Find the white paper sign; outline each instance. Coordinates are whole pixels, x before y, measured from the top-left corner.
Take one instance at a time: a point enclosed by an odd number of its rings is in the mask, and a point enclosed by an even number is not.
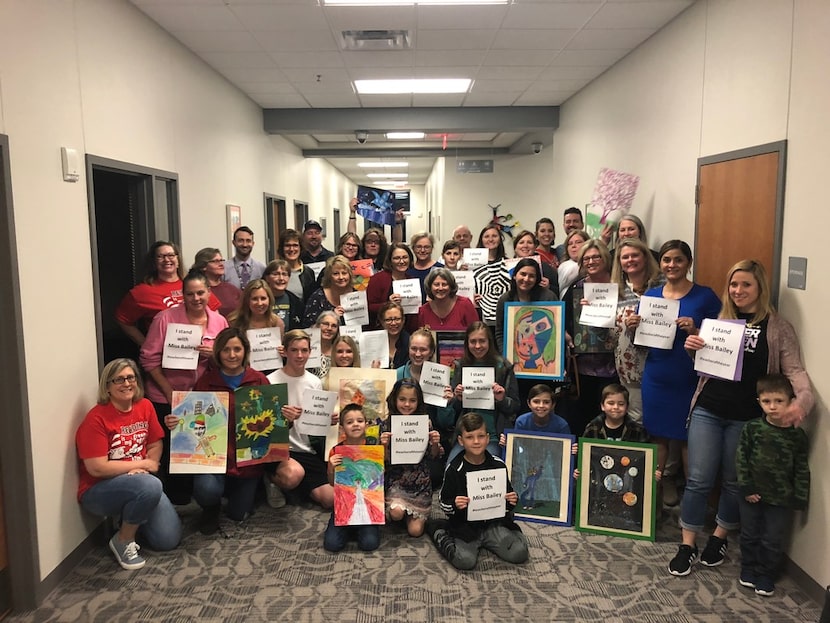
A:
[[[474,302],[475,290],[475,283],[473,271],[467,270],[462,271],[453,271],[453,275],[456,281],[458,288],[457,295],[469,298],[471,302]]]
[[[677,329],[676,321],[678,317],[680,308],[680,300],[643,296],[640,300],[639,307],[640,323],[635,332],[634,344],[661,349],[672,349]]]
[[[417,314],[422,301],[421,283],[419,279],[413,278],[414,279],[392,280],[393,293],[399,294],[402,297],[400,303],[403,308],[405,314]]]
[[[280,329],[276,327],[264,329],[250,329],[245,332],[250,344],[250,364],[252,368],[259,371],[281,369],[283,365],[282,358],[277,350],[281,343]]]
[[[371,368],[373,360],[380,362],[380,368],[389,368],[389,340],[387,330],[378,330],[376,331],[366,331],[361,334],[359,343],[361,362],[361,367],[367,368]]]
[[[728,380],[740,381],[742,370],[742,357],[745,329],[745,321],[725,321],[705,318],[702,322],[699,335],[706,345],[695,353],[695,362],[694,369],[699,373]]]
[[[391,464],[416,464],[420,462],[426,451],[429,438],[429,415],[396,415],[390,416],[391,431],[390,460]]]
[[[445,365],[424,361],[420,378],[420,385],[424,396],[424,400],[426,404],[442,407],[447,406],[448,401],[444,396],[444,388],[449,386],[451,373],[450,367]]]
[[[467,492],[469,499],[467,510],[467,520],[472,521],[481,521],[502,518],[506,513],[506,479],[507,473],[505,469],[492,469],[467,472]]]
[[[369,317],[366,290],[363,291],[356,291],[341,295],[340,300],[341,304],[344,309],[344,320],[346,325],[354,326],[369,325]]]
[[[321,365],[321,332],[320,328],[308,328],[303,330],[310,336],[310,355],[306,363],[305,368],[308,369],[319,368]]]
[[[320,262],[304,263],[304,265],[310,268],[314,273],[315,280],[319,278],[320,273],[324,270],[326,263],[325,261]]]
[[[618,285],[611,283],[584,283],[584,298],[588,300],[590,304],[582,306],[579,321],[582,325],[605,328],[611,328],[615,326],[618,297]]]
[[[472,268],[482,266],[487,264],[489,260],[489,250],[485,248],[467,248],[463,250],[463,263]]]
[[[347,325],[339,327],[339,335],[351,337],[359,347],[360,342],[360,338],[362,334],[362,327],[359,325]]]
[[[320,390],[307,390],[303,396],[303,410],[302,414],[295,424],[301,434],[312,436],[327,436],[331,427],[331,419],[337,405],[338,393]]]
[[[162,356],[162,368],[186,370],[196,370],[198,366],[199,353],[197,349],[202,342],[202,331],[199,326],[179,323],[171,323],[167,326]]]
[[[495,380],[495,369],[492,367],[475,367],[469,366],[462,369],[462,383],[463,389],[462,404],[463,408],[472,409],[482,409],[493,410],[495,406],[493,387]]]
[[[503,260],[506,269],[512,278],[515,267],[522,258],[517,257],[515,258],[507,258]],[[538,255],[534,255],[526,259],[532,259],[536,261],[540,268],[540,273],[542,269],[541,257]]]

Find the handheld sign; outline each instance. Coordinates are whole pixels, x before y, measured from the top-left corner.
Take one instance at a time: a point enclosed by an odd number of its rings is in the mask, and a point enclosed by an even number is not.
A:
[[[310,354],[305,366],[306,369],[320,368],[322,362],[321,357],[321,329],[317,328],[308,328],[304,330],[310,337]]]
[[[314,274],[315,280],[318,279],[322,271],[324,270],[326,262],[322,261],[320,262],[304,263],[304,265],[312,270]]]
[[[694,369],[701,374],[733,381],[741,380],[742,370],[745,327],[745,320],[717,320],[705,318],[702,322],[699,337],[704,341],[705,345],[702,349],[696,352]]]
[[[467,248],[463,250],[463,264],[465,264],[471,268],[482,266],[487,264],[489,260],[489,250],[485,248]]]
[[[634,345],[670,350],[673,346],[677,330],[676,321],[679,315],[680,301],[656,297],[643,296],[640,300],[639,307],[640,323],[635,332]]]
[[[582,306],[579,323],[583,325],[605,328],[612,328],[615,324],[618,298],[618,285],[611,283],[584,283],[584,297],[591,304]]]
[[[462,404],[463,408],[472,409],[484,409],[493,410],[495,406],[493,387],[495,380],[495,369],[491,367],[464,367],[462,371],[462,379],[463,391]]]
[[[507,473],[505,468],[467,472],[467,490],[469,501],[467,508],[467,520],[472,521],[481,521],[502,518],[506,513],[506,491]]]
[[[365,325],[369,324],[367,296],[365,291],[355,291],[350,293],[341,295],[340,302],[344,309],[344,320],[346,325]]]
[[[177,323],[170,323],[167,327],[165,337],[162,358],[162,368],[186,370],[197,370],[199,354],[197,347],[203,342],[200,326]]]
[[[389,368],[389,358],[390,360],[388,333],[384,330],[377,330],[375,331],[366,331],[361,334],[359,344],[361,360],[361,367],[371,368],[373,361],[378,361],[381,368]]]
[[[359,325],[347,325],[339,327],[339,336],[348,336],[352,338],[359,347],[360,342],[360,338],[362,334],[362,327]]]
[[[425,361],[422,368],[420,380],[420,385],[423,392],[424,400],[426,404],[442,407],[447,407],[448,401],[444,396],[444,388],[449,386],[451,373],[449,366]]]
[[[263,329],[250,329],[245,332],[250,344],[250,364],[252,368],[259,371],[281,369],[283,365],[282,358],[277,350],[281,343],[280,331],[278,327]]]
[[[429,438],[429,415],[396,415],[390,416],[391,431],[390,460],[391,464],[416,464],[420,462],[426,451]]]
[[[303,396],[303,413],[295,423],[300,433],[311,436],[326,436],[331,426],[332,414],[336,411],[338,393],[320,390],[307,390]]]
[[[463,270],[459,271],[451,271],[454,277],[458,286],[457,295],[467,297],[470,301],[474,301],[475,291],[475,283],[473,271],[467,270]]]
[[[405,314],[417,314],[422,301],[421,283],[419,279],[413,278],[414,279],[393,280],[392,285],[393,293],[401,295],[401,305]]]

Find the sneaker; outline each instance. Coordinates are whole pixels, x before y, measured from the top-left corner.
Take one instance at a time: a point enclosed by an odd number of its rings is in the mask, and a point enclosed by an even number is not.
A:
[[[756,578],[755,574],[749,571],[742,571],[740,575],[739,582],[740,586],[751,589],[754,589],[756,586]]]
[[[775,590],[773,581],[767,577],[759,577],[755,585],[755,593],[761,596],[768,597],[773,595]]]
[[[284,507],[286,504],[285,496],[279,487],[270,480],[267,475],[264,478],[266,497],[267,504],[272,508],[276,509]]]
[[[671,574],[677,576],[685,576],[689,574],[692,566],[699,559],[698,548],[683,544],[679,546],[678,551],[674,558],[670,562],[668,568]]]
[[[138,554],[139,546],[133,541],[126,543],[122,543],[118,538],[117,533],[109,541],[109,548],[112,551],[121,567],[127,570],[133,570],[142,568],[145,564],[145,559]]]
[[[700,557],[700,563],[708,567],[713,567],[721,565],[725,561],[725,556],[728,546],[727,540],[712,535],[709,539]]]
[[[204,535],[211,535],[216,533],[219,528],[219,524],[221,507],[218,505],[203,508],[201,516],[199,520],[198,527],[199,532]]]

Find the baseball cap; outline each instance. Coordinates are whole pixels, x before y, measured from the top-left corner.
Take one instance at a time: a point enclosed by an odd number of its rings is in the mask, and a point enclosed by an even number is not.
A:
[[[315,220],[309,220],[307,221],[306,221],[303,227],[303,232],[307,231],[308,229],[315,228],[322,231],[322,228],[319,222]]]

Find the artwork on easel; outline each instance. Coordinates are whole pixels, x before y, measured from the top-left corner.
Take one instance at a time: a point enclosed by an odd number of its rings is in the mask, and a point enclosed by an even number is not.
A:
[[[171,443],[169,473],[176,474],[225,473],[227,461],[228,427],[228,413],[229,397],[227,392],[192,392],[174,391],[171,406],[171,414],[178,418],[178,424],[171,432]]]
[[[381,525],[385,524],[384,478],[384,459],[385,447],[364,445],[339,445],[334,448],[334,452],[342,456],[342,462],[334,469],[334,504],[335,526]]]
[[[288,390],[286,384],[273,384],[269,385],[241,387],[235,390],[236,458],[238,468],[263,463],[283,461],[289,459],[288,422],[282,415],[282,407],[288,403]]]

